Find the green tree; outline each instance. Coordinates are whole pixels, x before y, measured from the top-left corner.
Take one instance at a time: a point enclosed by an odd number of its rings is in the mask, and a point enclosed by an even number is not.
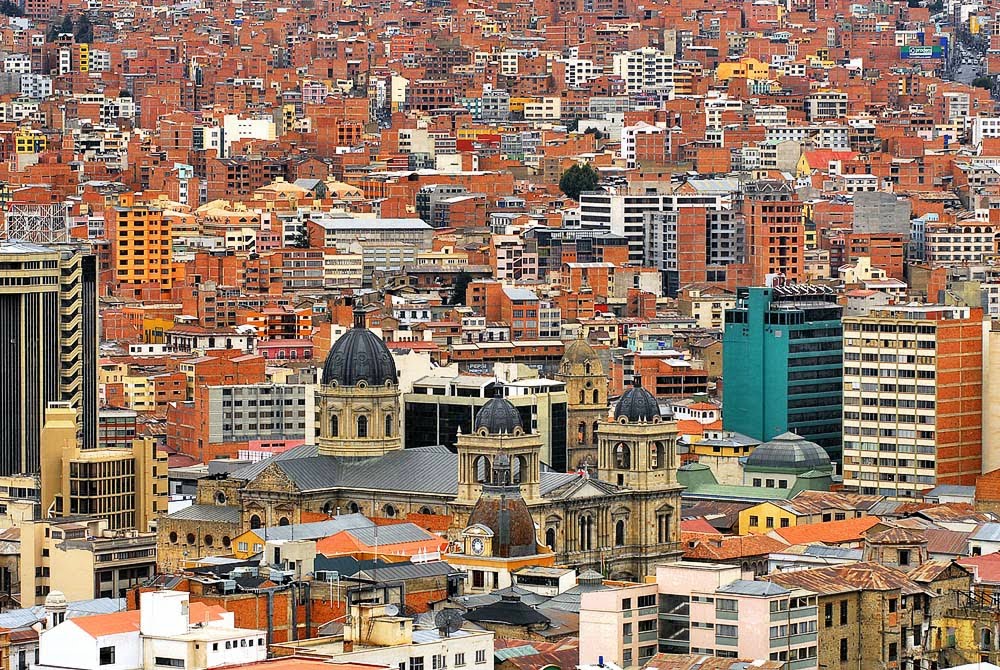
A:
[[[20,6],[10,0],[3,0],[0,3],[0,14],[11,17],[19,17],[23,16],[23,12]]]
[[[78,20],[74,32],[74,38],[77,43],[89,43],[93,42],[93,25],[86,14],[82,14]]]
[[[453,286],[451,305],[465,305],[468,286],[472,279],[472,275],[463,269],[456,276]]]
[[[576,164],[567,170],[562,176],[559,183],[560,190],[568,197],[574,200],[579,198],[580,193],[595,190],[600,182],[600,178],[598,173],[591,165],[587,164],[582,165]]]
[[[291,246],[294,248],[299,248],[303,249],[310,248],[310,242],[308,234],[304,227],[298,230],[294,235],[292,239]]]
[[[988,76],[981,76],[976,78],[972,82],[972,86],[980,88],[989,90],[993,88],[994,82],[992,77]]]
[[[72,34],[73,30],[73,22],[71,16],[67,15],[63,17],[63,18],[58,31],[61,34]]]

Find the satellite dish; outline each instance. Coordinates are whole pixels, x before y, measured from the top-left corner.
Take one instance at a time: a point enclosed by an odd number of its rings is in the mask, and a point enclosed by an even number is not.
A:
[[[399,607],[395,604],[390,603],[385,606],[385,616],[396,617],[399,613]]]
[[[450,634],[460,630],[463,624],[464,620],[461,614],[458,610],[449,608],[441,610],[435,615],[435,625],[442,634],[447,638]]]

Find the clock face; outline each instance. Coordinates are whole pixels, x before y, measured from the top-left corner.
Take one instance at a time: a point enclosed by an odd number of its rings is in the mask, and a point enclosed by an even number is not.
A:
[[[471,550],[473,554],[480,555],[484,552],[485,548],[485,542],[480,538],[474,538],[471,543]]]

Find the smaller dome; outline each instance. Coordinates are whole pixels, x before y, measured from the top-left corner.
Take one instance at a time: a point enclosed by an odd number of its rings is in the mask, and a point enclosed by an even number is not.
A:
[[[491,435],[512,433],[517,429],[522,429],[522,422],[519,412],[507,399],[496,397],[486,403],[475,416],[473,431],[477,432],[484,428]]]
[[[45,609],[50,610],[66,609],[67,605],[67,600],[64,593],[58,590],[54,590],[49,592],[45,599],[44,604]]]
[[[615,409],[615,419],[620,420],[623,416],[631,423],[648,422],[660,417],[660,410],[659,405],[654,396],[637,383],[621,396]]]
[[[479,524],[488,528],[492,531],[494,539],[494,555],[503,558],[511,558],[529,556],[537,553],[537,548],[534,521],[525,502],[516,489],[485,487],[482,495],[473,508],[468,521],[468,526]]]
[[[581,367],[589,363],[591,367],[588,374],[600,375],[604,374],[603,366],[596,352],[584,338],[577,338],[566,345],[563,356],[561,361],[563,368],[568,370]]]
[[[791,432],[786,432],[756,447],[745,462],[745,469],[787,470],[795,472],[805,472],[810,470],[831,471],[832,467],[829,455],[822,447]]]

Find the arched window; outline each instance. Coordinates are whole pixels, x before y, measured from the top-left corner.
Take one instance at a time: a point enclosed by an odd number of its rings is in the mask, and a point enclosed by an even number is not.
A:
[[[384,515],[389,518],[393,518],[397,515],[397,511],[395,507],[391,504],[387,504],[384,508]]]
[[[589,516],[581,516],[579,520],[580,531],[579,534],[579,550],[586,551],[593,549],[592,535],[593,529],[593,518]]]
[[[330,437],[337,437],[339,434],[339,418],[336,414],[330,417]]]
[[[325,502],[322,508],[322,512],[327,515],[331,516],[335,514],[337,508],[334,500],[330,500]]]
[[[555,529],[551,527],[546,530],[545,537],[545,545],[555,552],[556,533]]]
[[[188,545],[194,545],[196,541],[196,536],[192,533],[188,533],[186,536],[186,541]]]
[[[490,460],[485,456],[478,456],[475,460],[473,466],[475,473],[475,481],[478,483],[488,483],[492,475],[492,472]]]
[[[287,526],[291,523],[287,517],[281,517],[279,520],[278,525],[281,526]]]
[[[580,404],[584,404],[586,402],[585,397],[585,392],[582,388],[579,392],[579,402]]]
[[[393,436],[393,423],[394,423],[392,414],[385,415],[385,437],[389,438]]]
[[[599,426],[600,426],[600,421],[594,421],[592,429],[592,439],[595,444],[597,443]]]
[[[672,541],[671,536],[671,514],[669,510],[662,509],[657,512],[656,520],[657,524],[657,543],[668,543]]]
[[[665,456],[665,449],[662,442],[657,441],[652,444],[650,448],[650,469],[656,469],[666,467]]]
[[[262,523],[261,518],[255,514],[250,517],[250,529],[258,529],[262,527]]]
[[[615,546],[623,546],[625,543],[625,524],[624,520],[619,519],[615,525]]]
[[[618,443],[615,448],[614,452],[615,466],[618,469],[630,470],[631,464],[631,455],[630,448],[623,443]]]
[[[214,543],[214,538],[213,536],[209,534],[204,537],[204,544],[209,547],[212,547]]]
[[[350,513],[355,514],[359,513],[360,509],[359,505],[355,502],[351,501],[353,502],[348,503],[348,509]]]
[[[511,483],[516,484],[521,484],[526,476],[528,471],[528,462],[526,456],[516,456],[511,459]]]
[[[983,628],[980,632],[980,649],[984,651],[992,650],[992,641],[993,635],[991,630],[987,628]]]
[[[419,513],[422,514],[426,515],[430,515],[434,514],[434,510],[426,506],[420,508]]]
[[[587,361],[584,365],[584,370],[587,375],[591,374],[591,363]]]
[[[359,438],[368,438],[368,417],[363,415],[357,418],[357,432],[356,436]]]
[[[593,391],[593,404],[598,404],[599,402],[599,393],[597,389],[596,389],[594,390]]]
[[[580,422],[578,426],[578,431],[577,440],[578,444],[586,444],[586,422]]]

